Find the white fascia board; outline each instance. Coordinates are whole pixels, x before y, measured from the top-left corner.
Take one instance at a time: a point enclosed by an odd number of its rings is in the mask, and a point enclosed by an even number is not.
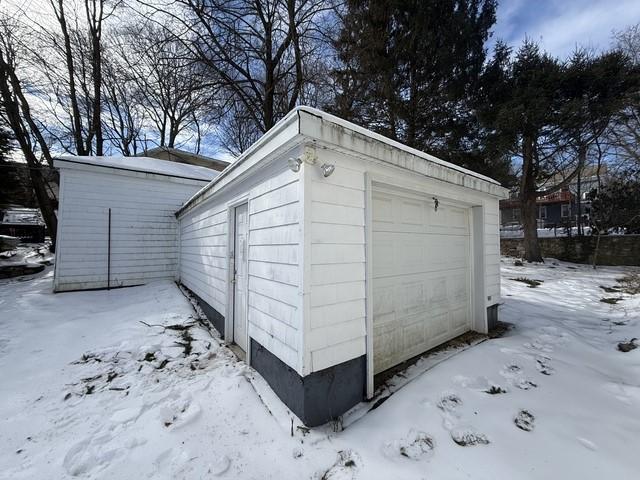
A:
[[[307,107],[298,108],[300,120],[300,133],[310,140],[328,148],[332,148],[353,154],[367,160],[377,160],[436,179],[475,190],[499,198],[508,198],[508,190],[502,187],[497,181],[485,176],[444,161],[433,156],[412,148],[334,116],[318,110]]]
[[[207,200],[230,184],[254,171],[257,164],[267,162],[275,156],[303,141],[303,137],[299,135],[299,119],[298,115],[299,109],[294,109],[281,120],[212,181],[194,195],[175,213],[179,217]]]

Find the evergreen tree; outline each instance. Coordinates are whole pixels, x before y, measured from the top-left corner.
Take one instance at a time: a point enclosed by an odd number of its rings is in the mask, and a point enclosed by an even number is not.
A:
[[[484,46],[495,20],[496,0],[437,0],[426,2],[419,0],[348,0],[343,15],[342,29],[335,45],[338,52],[339,66],[333,73],[337,94],[328,109],[340,116],[405,144],[490,175],[503,177],[508,171],[509,162],[501,158],[495,165],[482,160],[474,102],[486,53]]]
[[[31,187],[27,165],[11,161],[10,154],[13,148],[12,139],[9,129],[0,126],[0,208],[12,204],[16,204],[29,207],[37,207]],[[0,119],[3,113],[0,110]]]
[[[506,45],[498,42],[495,52],[484,73],[481,94],[483,105],[480,115],[487,133],[486,140],[488,155],[518,157],[521,168],[519,191],[524,235],[525,258],[530,261],[542,261],[537,235],[537,209],[536,200],[539,196],[552,192],[540,192],[538,186],[540,177],[550,174],[563,148],[559,127],[561,121],[559,113],[562,107],[562,97],[558,88],[562,77],[562,67],[557,60],[542,52],[534,42],[526,40],[514,56]]]
[[[536,43],[526,40],[513,57],[509,48],[500,42],[496,47],[494,55],[483,73],[480,116],[486,133],[485,141],[488,156],[511,156],[521,167],[519,190],[524,236],[525,258],[530,261],[542,261],[537,235],[537,199],[562,189],[575,179],[579,179],[594,142],[604,134],[614,114],[622,108],[629,89],[634,88],[635,81],[625,56],[615,51],[594,56],[578,50],[567,63],[562,63],[540,50]]]

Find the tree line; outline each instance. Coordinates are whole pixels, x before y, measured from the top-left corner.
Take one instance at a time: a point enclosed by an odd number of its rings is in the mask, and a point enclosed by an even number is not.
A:
[[[0,120],[24,158],[48,229],[55,241],[55,203],[50,197],[40,168],[52,165],[52,153],[66,152],[78,155],[139,154],[151,146],[183,146],[197,153],[213,144],[237,156],[294,107],[301,104],[319,107],[403,143],[487,175],[517,189],[522,210],[527,260],[541,260],[537,239],[536,199],[566,186],[580,174],[585,164],[614,162],[627,172],[626,179],[638,179],[640,127],[638,68],[640,61],[640,29],[636,25],[616,34],[612,48],[600,53],[578,47],[570,57],[562,60],[545,52],[530,38],[514,49],[499,41],[489,50],[497,10],[496,0],[104,0],[46,0],[46,10],[33,22],[17,11],[0,12]]]

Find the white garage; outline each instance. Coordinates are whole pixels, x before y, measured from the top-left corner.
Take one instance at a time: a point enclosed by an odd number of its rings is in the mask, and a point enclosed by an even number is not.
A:
[[[323,112],[301,106],[290,113],[222,173],[177,211],[180,233],[178,276],[182,284],[192,291],[221,334],[264,377],[284,403],[308,425],[318,425],[342,414],[356,403],[375,394],[375,376],[471,329],[485,334],[496,317],[500,293],[498,203],[508,193],[496,181],[411,148]]]

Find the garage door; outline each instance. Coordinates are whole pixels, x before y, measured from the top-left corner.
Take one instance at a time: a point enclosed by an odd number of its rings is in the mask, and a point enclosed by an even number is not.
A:
[[[470,329],[470,242],[469,209],[439,200],[436,210],[433,197],[399,193],[379,187],[373,190],[372,224],[373,330],[374,373],[379,373],[459,335]]]

